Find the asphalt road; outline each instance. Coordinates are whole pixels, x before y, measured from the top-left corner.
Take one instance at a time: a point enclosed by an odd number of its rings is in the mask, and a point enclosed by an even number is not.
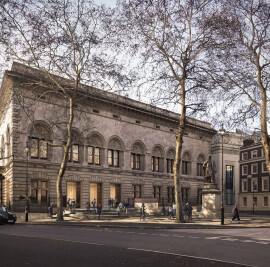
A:
[[[35,225],[22,225],[0,225],[0,232],[1,239],[0,246],[0,266],[69,266],[73,265],[82,266],[235,266],[239,265],[262,266],[269,266],[270,258],[270,228],[250,229],[193,229],[159,230],[100,228],[74,227],[70,226],[48,225],[41,226]]]

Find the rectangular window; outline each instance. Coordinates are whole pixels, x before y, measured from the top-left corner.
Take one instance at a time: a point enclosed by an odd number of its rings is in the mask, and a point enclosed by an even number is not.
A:
[[[258,169],[257,162],[256,164],[252,164],[251,167],[251,173],[253,174],[257,174],[258,173]]]
[[[242,160],[247,160],[248,158],[248,153],[247,152],[243,152],[242,155]]]
[[[247,180],[242,180],[242,192],[247,192],[248,190],[248,184]]]
[[[167,187],[167,192],[168,204],[171,204],[175,202],[175,198],[174,195],[175,197],[175,192],[174,187]]]
[[[253,179],[255,180],[252,180],[251,185],[252,192],[257,192],[258,190],[258,183],[257,179]]]
[[[132,169],[136,169],[139,170],[140,168],[140,154],[138,154],[132,153],[131,156],[131,167]]]
[[[247,205],[247,197],[243,197],[243,206],[246,207]]]
[[[182,199],[183,203],[184,203],[188,202],[189,198],[189,189],[187,188],[183,188],[182,186],[181,190],[182,194]]]
[[[96,165],[100,165],[100,148],[95,147],[94,150],[94,162]]]
[[[47,142],[43,140],[39,140],[40,154],[40,158],[43,159],[47,159],[47,155],[48,147]]]
[[[268,207],[268,197],[264,197],[264,207]]]
[[[32,180],[31,181],[31,196],[35,198],[31,200],[31,202],[41,204],[47,205],[48,199],[48,181]]]
[[[253,206],[256,207],[257,205],[257,197],[253,197]]]
[[[262,172],[268,172],[266,162],[263,162],[262,165]]]
[[[119,152],[120,151],[116,150],[109,149],[108,152],[108,165],[114,167],[119,167]]]
[[[73,144],[72,147],[72,161],[75,162],[79,162],[79,145],[75,144]]]
[[[226,194],[226,204],[228,205],[232,205],[233,203],[233,189],[234,171],[234,166],[230,165],[226,165],[226,182],[225,186]]]
[[[90,146],[88,148],[88,162],[89,164],[93,164],[94,162],[93,153],[94,155],[94,147]]]
[[[160,159],[161,158],[157,157],[152,156],[152,171],[158,172],[161,170],[159,169],[160,163]]]
[[[133,189],[133,198],[141,198],[142,196],[142,186],[140,185],[134,185],[131,187],[133,187],[132,191]]]
[[[173,173],[173,168],[174,160],[172,159],[167,159],[167,173]]]
[[[114,164],[113,165],[114,167],[118,167],[119,165],[119,151],[115,150],[114,151],[113,156],[114,154],[113,160]]]
[[[203,176],[204,175],[203,168],[203,163],[202,162],[198,162],[197,165],[197,176]]]
[[[263,179],[262,177],[262,191],[269,191],[269,178],[268,177],[264,177]]]
[[[158,200],[158,202],[161,203],[161,187],[159,186],[153,186],[153,198],[159,199]]]
[[[182,174],[187,175],[188,173],[188,163],[190,162],[186,161],[183,160],[182,163]]]
[[[252,152],[251,150],[251,158],[257,158],[258,156],[258,151],[257,150],[253,150]]]
[[[243,165],[242,168],[242,175],[247,175],[248,173],[248,165]]]
[[[30,153],[31,158],[38,158],[38,139],[36,138],[31,138],[31,142]]]
[[[113,150],[108,150],[108,164],[109,166],[113,166]]]

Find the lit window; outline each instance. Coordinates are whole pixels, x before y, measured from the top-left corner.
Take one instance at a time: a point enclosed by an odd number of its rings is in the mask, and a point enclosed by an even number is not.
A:
[[[89,146],[88,149],[88,163],[91,164],[100,165],[100,148],[95,147],[91,146]]]
[[[152,171],[157,172],[161,171],[160,170],[160,158],[158,157],[152,156]]]
[[[48,146],[46,141],[44,140],[32,137],[30,140],[30,157],[33,158],[47,159],[48,155]]]
[[[131,153],[131,168],[134,169],[138,170],[142,168],[140,168],[141,155],[139,154]]]
[[[77,144],[72,144],[69,150],[69,158],[68,158],[70,162],[73,162],[78,163],[79,161],[79,145]]]
[[[108,152],[108,165],[112,167],[119,167],[119,151],[117,150],[109,149]]]

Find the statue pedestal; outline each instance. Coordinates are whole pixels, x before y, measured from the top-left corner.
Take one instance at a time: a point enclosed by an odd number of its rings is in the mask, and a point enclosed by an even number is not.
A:
[[[204,218],[216,218],[220,217],[220,210],[221,196],[221,192],[218,188],[217,190],[217,185],[213,183],[205,183],[205,184],[202,190],[202,209],[200,213],[199,217]]]

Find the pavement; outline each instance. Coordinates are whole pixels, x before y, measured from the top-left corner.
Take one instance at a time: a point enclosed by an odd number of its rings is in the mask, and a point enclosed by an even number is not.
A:
[[[28,222],[25,222],[24,218],[24,214],[17,214],[18,219],[16,223],[23,224],[48,225],[58,225],[75,226],[94,227],[117,228],[127,228],[150,229],[177,229],[186,228],[190,229],[211,228],[215,229],[234,228],[266,228],[270,227],[270,216],[264,215],[248,215],[240,217],[240,222],[236,221],[231,222],[231,216],[225,216],[224,225],[221,225],[220,219],[193,218],[192,222],[184,223],[176,223],[174,219],[170,219],[166,216],[146,216],[145,220],[141,222],[139,216],[129,216],[109,217],[101,216],[101,220],[97,220],[97,216],[91,216],[91,220],[85,216],[76,216],[76,215],[69,217],[64,217],[64,221],[56,221],[56,215],[53,219],[45,214],[32,216],[29,216]]]

